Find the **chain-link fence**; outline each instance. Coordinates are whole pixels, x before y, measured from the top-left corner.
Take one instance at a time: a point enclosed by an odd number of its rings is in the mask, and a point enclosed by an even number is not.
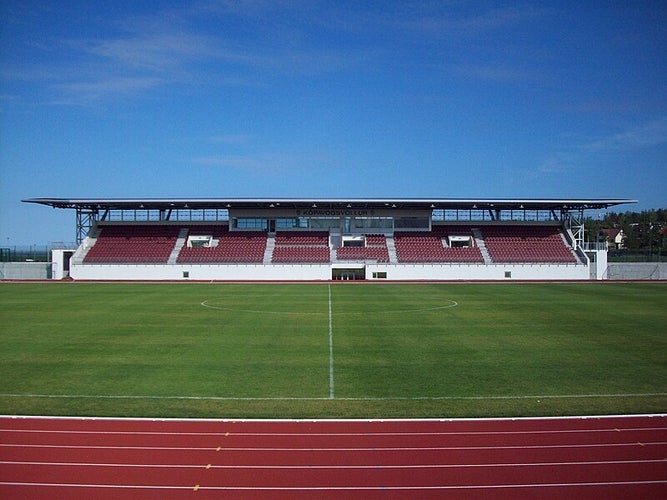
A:
[[[76,244],[72,243],[65,243],[59,242],[46,245],[20,245],[0,247],[0,262],[51,262],[51,249],[76,249]]]
[[[608,262],[618,262],[622,263],[629,262],[667,262],[667,250],[660,249],[656,251],[632,252],[623,250],[611,251],[608,252]]]

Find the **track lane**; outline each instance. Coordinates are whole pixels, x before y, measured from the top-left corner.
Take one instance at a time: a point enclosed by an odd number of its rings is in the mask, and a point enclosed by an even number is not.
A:
[[[38,494],[82,498],[93,490],[96,498],[130,498],[140,493],[143,498],[161,491],[161,497],[196,493],[199,499],[208,493],[248,495],[252,491],[276,497],[339,496],[370,498],[381,491],[385,498],[409,496],[435,497],[447,492],[456,496],[497,496],[553,497],[574,494],[589,496],[611,491],[612,495],[667,494],[667,416],[649,417],[435,421],[166,421],[95,419],[0,419],[0,493],[28,497],[31,492],[42,491]]]
[[[274,449],[225,449],[217,452],[213,449],[176,449],[159,447],[126,449],[108,448],[97,448],[27,447],[20,445],[4,446],[0,448],[1,460],[29,462],[80,463],[106,463],[129,464],[136,463],[198,465],[206,458],[213,457],[218,465],[253,465],[268,466],[278,464],[299,466],[304,465],[349,465],[353,466],[374,465],[391,466],[409,464],[415,465],[502,464],[605,462],[618,460],[619,456],[624,460],[664,460],[666,442],[615,446],[568,446],[552,448],[518,448],[500,449],[489,447],[470,449],[452,448],[430,449],[302,449],[298,450]]]

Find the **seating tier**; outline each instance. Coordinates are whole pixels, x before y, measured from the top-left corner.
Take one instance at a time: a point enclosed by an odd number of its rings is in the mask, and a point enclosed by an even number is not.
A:
[[[198,247],[182,246],[177,258],[178,263],[263,263],[267,246],[267,233],[260,231],[229,231],[228,225],[124,224],[101,225],[97,239],[84,258],[84,263],[167,263],[175,247],[181,228],[187,228],[189,235],[210,235],[216,246]],[[492,263],[576,263],[577,259],[563,237],[561,228],[556,226],[484,225],[479,228]],[[473,229],[467,226],[453,225],[449,226],[434,226],[430,232],[416,232],[398,231],[393,235],[398,263],[484,263],[484,258],[477,244],[459,247],[448,246],[448,236],[469,236],[474,243]],[[277,263],[330,263],[329,232],[278,231],[270,262]],[[344,246],[336,249],[336,259],[341,260],[375,261],[382,263],[390,262],[386,237],[381,234],[365,234],[365,246]]]
[[[166,263],[179,235],[179,228],[174,226],[158,225],[110,225],[108,226],[100,226],[101,231],[95,244],[90,248],[83,263]]]
[[[261,263],[264,257],[267,241],[266,233],[259,231],[229,231],[228,226],[194,226],[189,228],[189,234],[203,234],[210,235],[218,242],[217,246],[205,247],[192,247],[184,246],[180,251],[177,259],[177,263]]]
[[[450,235],[465,236],[473,237],[470,227],[461,226],[434,226],[432,232],[396,232],[394,238],[397,255],[399,263],[483,263],[484,259],[481,252],[477,246],[461,247],[448,247],[443,244],[443,239]]]
[[[486,246],[493,261],[501,263],[575,263],[576,259],[571,250],[565,243],[558,227],[554,226],[485,226],[482,230]]]
[[[346,246],[341,247],[336,250],[336,255],[339,260],[373,260],[382,263],[386,263],[390,262],[388,249],[386,243],[386,236],[379,234],[370,234],[365,236],[365,240],[366,246],[362,247]]]
[[[272,259],[273,263],[330,263],[329,234],[325,231],[308,232],[290,231],[281,231],[276,233],[275,238],[275,246],[273,250]]]

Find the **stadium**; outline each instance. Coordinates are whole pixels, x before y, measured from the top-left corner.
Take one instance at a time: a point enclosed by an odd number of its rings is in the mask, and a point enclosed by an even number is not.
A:
[[[584,241],[584,212],[603,209],[635,201],[620,199],[547,199],[543,200],[471,199],[86,199],[35,198],[23,201],[75,211],[78,248],[75,253],[64,251],[54,254],[53,277],[80,280],[276,280],[280,281],[321,280],[601,280],[607,271],[606,246]]]
[[[0,285],[0,496],[10,498],[220,498],[548,498],[581,497],[658,498],[667,494],[665,467],[667,435],[667,366],[665,362],[665,283],[659,280],[636,282],[607,280],[606,245],[585,241],[584,214],[634,200],[292,199],[71,199],[39,198],[24,201],[75,212],[78,248],[53,250],[53,281],[4,280]]]

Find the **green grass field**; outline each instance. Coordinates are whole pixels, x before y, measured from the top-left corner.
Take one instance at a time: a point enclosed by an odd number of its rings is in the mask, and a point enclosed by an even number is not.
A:
[[[0,414],[247,418],[362,418],[565,415],[667,412],[667,283],[427,284],[244,284],[0,283]]]

